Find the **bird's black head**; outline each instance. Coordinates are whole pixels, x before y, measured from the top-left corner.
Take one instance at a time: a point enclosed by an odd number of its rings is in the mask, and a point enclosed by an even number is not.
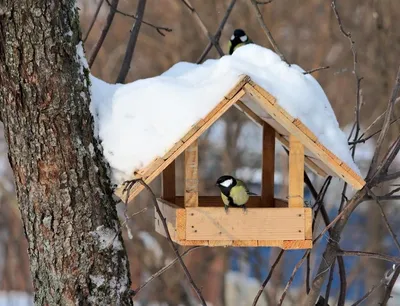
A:
[[[229,54],[232,55],[232,54],[236,48],[240,45],[247,44],[251,42],[244,30],[240,29],[235,29],[231,37],[229,42],[230,46],[229,50]]]
[[[229,189],[237,184],[237,182],[235,178],[231,176],[227,175],[226,175],[219,177],[216,183],[216,184],[220,189],[225,188],[229,188]]]

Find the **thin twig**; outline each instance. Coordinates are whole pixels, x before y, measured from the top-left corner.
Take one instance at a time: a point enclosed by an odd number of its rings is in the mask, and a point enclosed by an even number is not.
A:
[[[400,65],[399,67],[395,82],[387,108],[383,125],[382,130],[379,136],[371,163],[367,176],[367,180],[370,180],[375,172],[378,164],[379,157],[384,140],[389,130],[390,123],[395,101],[397,99],[400,89]]]
[[[303,72],[303,75],[312,74],[314,72],[316,72],[322,70],[328,69],[331,67],[329,66],[326,66],[322,67],[316,68]]]
[[[331,287],[333,279],[335,267],[335,265],[332,265],[332,267],[330,271],[328,282],[326,289],[325,296],[324,306],[327,306],[328,304],[329,299],[330,295]]]
[[[104,0],[100,0],[97,7],[94,15],[90,25],[85,36],[83,40],[83,42],[86,42],[91,31],[96,21],[101,8],[103,3],[104,3]]]
[[[125,54],[121,68],[118,76],[115,83],[124,83],[127,75],[130,69],[130,66],[133,56],[137,40],[140,30],[144,14],[146,3],[147,0],[139,0],[137,11],[137,17],[134,24],[133,28],[131,31]]]
[[[168,32],[172,32],[172,29],[167,27],[159,26],[157,26],[149,22],[142,20],[142,23],[155,29],[161,36],[165,36],[165,32],[164,34],[163,31]],[[114,12],[126,17],[132,18],[136,20],[137,18],[138,17],[132,14],[129,14],[112,7],[111,2],[110,4],[109,0],[106,0],[106,2]]]
[[[386,287],[385,293],[381,304],[382,306],[386,306],[388,302],[389,298],[390,300],[392,290],[399,276],[400,272],[400,266],[397,266],[392,277],[390,281]]]
[[[337,253],[338,256],[355,256],[372,258],[390,262],[393,263],[400,264],[400,257],[392,256],[373,252],[355,251],[342,250],[338,250]]]
[[[214,40],[218,43],[221,36],[222,31],[231,13],[236,2],[236,0],[232,0],[228,7],[222,20],[214,36]],[[210,51],[213,45],[212,41],[209,40],[208,44],[197,61],[196,61],[198,64],[203,62],[206,57]],[[224,54],[220,54],[221,57]]]
[[[110,10],[107,16],[106,22],[104,26],[101,34],[100,37],[96,43],[94,47],[88,62],[89,67],[91,68],[97,56],[99,51],[101,48],[108,33],[115,16],[115,11],[118,5],[119,1],[120,0],[112,0],[112,2],[110,5]]]
[[[369,297],[372,293],[383,285],[382,281],[381,283],[380,281],[379,283],[371,287],[369,291],[357,301],[350,306],[355,306],[359,305]]]
[[[377,197],[370,189],[368,189],[368,193],[375,201],[377,203],[380,210],[381,215],[387,228],[395,243],[399,251],[400,251],[400,244],[397,239],[397,235],[394,232],[387,218],[379,199]]]
[[[259,8],[256,0],[250,0],[255,11],[257,19],[258,19],[259,23],[267,37],[269,41],[274,49],[275,52],[280,56],[281,60],[289,64],[288,62],[279,48],[266,24]]]
[[[310,252],[310,250],[307,250],[304,254],[303,256],[297,264],[292,272],[291,276],[284,289],[279,302],[277,306],[281,306],[286,296],[287,291],[292,283],[297,272],[303,263],[307,256]]]
[[[161,211],[155,195],[152,189],[141,179],[136,181],[143,185],[147,191],[151,194],[152,201],[158,215],[161,220],[165,232],[168,240],[182,268],[192,287],[196,293],[201,302],[203,306],[207,306],[204,298],[200,290],[194,281],[181,256],[176,246],[171,237],[166,220]],[[129,184],[131,188],[134,184]]]
[[[253,301],[252,306],[256,306],[260,297],[266,286],[271,278],[273,273],[281,258],[285,251],[286,250],[281,250],[271,268],[268,275],[267,276],[263,282]]]
[[[219,43],[215,38],[208,30],[200,16],[193,6],[189,1],[190,0],[180,0],[190,11],[193,16],[200,27],[209,40],[216,49],[221,56],[225,54],[224,53]]]
[[[131,295],[134,296],[135,296],[145,287],[156,278],[158,277],[170,268],[178,261],[178,257],[175,258],[175,259],[165,266],[155,273],[142,284],[137,288],[135,290],[131,290]],[[190,248],[181,254],[179,255],[182,257],[183,257],[192,251],[199,248],[203,248],[205,246],[195,246]]]

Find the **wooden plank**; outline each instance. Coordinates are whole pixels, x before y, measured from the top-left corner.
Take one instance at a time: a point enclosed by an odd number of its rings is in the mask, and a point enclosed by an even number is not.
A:
[[[208,243],[209,246],[212,247],[224,247],[231,246],[233,245],[233,241],[231,240],[209,240]]]
[[[282,249],[288,250],[291,249],[311,249],[312,247],[312,240],[293,241],[293,240],[291,241],[284,241],[283,244]]]
[[[224,207],[224,205],[220,196],[199,196],[199,206],[202,207]],[[261,197],[259,196],[251,196],[250,195],[249,200],[246,204],[246,207],[250,208],[261,207]],[[274,203],[271,207],[288,207],[288,203],[284,200],[278,199],[273,199]],[[179,206],[179,207],[183,207],[184,203],[184,197],[182,196],[176,196],[175,204]]]
[[[207,120],[203,126],[199,129],[185,142],[172,154],[166,159],[164,163],[147,177],[144,181],[148,184],[153,180],[174,160],[187,148],[207,129],[218,119],[237,101],[245,94],[244,90],[240,90],[231,100],[224,102],[223,106],[217,105],[218,111],[212,113],[215,114],[211,117],[207,114]],[[131,190],[128,200],[123,193],[123,186],[119,186],[115,191],[115,194],[124,202],[128,203],[141,192],[144,188],[141,184],[136,184]]]
[[[236,240],[232,241],[232,246],[237,247],[254,247],[258,246],[258,241],[256,240]]]
[[[175,161],[173,161],[170,165],[163,170],[162,175],[162,198],[172,203],[175,203],[176,191],[176,184],[175,165]]]
[[[174,144],[167,152],[163,157],[164,160],[168,159],[171,155],[177,151],[183,144],[183,141],[180,140]]]
[[[265,123],[269,124],[269,122],[265,120],[265,121],[261,118],[254,112],[245,104],[242,101],[238,101],[235,105],[239,109],[245,113],[252,121],[261,126]],[[327,177],[328,175],[326,171],[325,171],[320,167],[311,159],[306,156],[305,159],[305,165],[315,173],[323,177]],[[280,134],[274,129],[275,131],[275,138],[283,145],[289,149],[289,142],[284,136]]]
[[[186,246],[207,246],[209,245],[209,241],[207,240],[178,240],[174,242],[178,243],[179,245]]]
[[[185,150],[184,173],[185,180],[184,187],[184,207],[197,207],[198,205],[198,145],[198,141],[196,140]]]
[[[193,125],[189,131],[189,132],[186,133],[185,136],[183,136],[181,140],[182,142],[186,142],[189,138],[193,136],[195,132],[196,132],[205,124],[205,120],[201,119],[197,122],[197,123]]]
[[[135,173],[135,178],[144,178],[148,176],[160,166],[164,161],[165,160],[161,158],[157,158],[151,162],[147,167],[141,169],[136,172]]]
[[[230,209],[228,215],[223,208],[211,207],[199,207],[195,208],[186,208],[186,240],[304,240],[304,208],[248,208],[246,213],[241,209]]]
[[[259,240],[257,246],[262,247],[278,247],[286,250],[293,249],[308,249],[312,248],[312,240],[263,240]]]
[[[241,101],[237,101],[235,105],[235,106],[245,114],[247,115],[247,117],[255,123],[261,126],[264,124],[264,120],[263,120],[255,113],[245,104]]]
[[[288,190],[289,208],[293,208],[304,207],[304,147],[302,143],[294,136],[290,134],[289,143],[290,148],[289,153],[289,177]]]
[[[167,223],[168,229],[171,237],[174,241],[178,239],[177,232],[177,214],[179,210],[184,210],[179,208],[178,208],[174,205],[162,199],[157,199],[160,209]],[[157,232],[165,237],[167,237],[161,220],[159,216],[155,210],[155,229]]]
[[[230,91],[226,96],[225,94],[225,98],[230,99],[231,99],[241,90],[243,86],[251,80],[249,76],[245,75],[242,75],[238,82],[236,84]]]
[[[274,195],[274,181],[275,159],[275,132],[273,128],[264,122],[263,127],[263,134],[262,157],[262,175],[261,198],[261,207],[272,207],[273,203]]]
[[[304,208],[305,220],[305,239],[311,240],[313,239],[312,226],[312,220],[313,222],[312,213],[312,209],[310,208]]]
[[[317,142],[318,140],[318,139],[314,133],[298,119],[295,119],[293,122],[293,124],[299,128],[303,133],[309,137],[312,141]]]
[[[340,165],[337,160],[333,158],[318,146],[319,142],[315,142],[306,135],[296,126],[293,123],[284,113],[287,113],[282,108],[278,108],[274,105],[275,101],[264,97],[266,91],[259,87],[255,88],[249,83],[244,86],[244,88],[248,94],[252,96],[265,110],[267,112],[288,131],[295,136],[315,155],[321,160],[340,177],[341,177],[355,189],[359,190],[365,185],[365,181],[360,177],[354,173],[353,174],[348,172],[342,167]]]
[[[179,209],[176,214],[176,227],[177,239],[180,240],[185,240],[186,238],[186,213],[185,209]]]

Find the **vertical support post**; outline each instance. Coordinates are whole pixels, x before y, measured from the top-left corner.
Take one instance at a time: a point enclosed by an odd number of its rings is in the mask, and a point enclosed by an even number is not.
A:
[[[304,146],[295,136],[291,135],[289,137],[289,149],[290,147],[289,156],[289,190],[288,194],[289,198],[289,208],[295,208],[304,207]]]
[[[262,158],[262,170],[261,203],[262,207],[274,207],[274,182],[275,148],[275,130],[268,124],[265,121],[263,124],[263,135]]]
[[[198,207],[198,143],[196,139],[185,151],[185,160],[184,164],[185,174],[185,180],[184,201],[184,207]]]
[[[173,162],[163,170],[162,175],[162,198],[172,203],[176,204],[176,190],[175,161],[171,161]]]

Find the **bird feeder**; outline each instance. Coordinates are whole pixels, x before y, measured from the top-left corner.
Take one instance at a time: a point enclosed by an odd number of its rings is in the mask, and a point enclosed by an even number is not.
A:
[[[357,190],[364,186],[365,181],[347,165],[320,143],[316,136],[298,119],[294,118],[279,105],[274,97],[255,83],[247,76],[243,76],[233,89],[225,95],[224,99],[202,119],[193,125],[179,141],[171,145],[170,150],[163,156],[158,157],[145,167],[134,173],[134,178],[142,178],[147,184],[162,174],[162,197],[157,200],[163,214],[166,219],[172,240],[181,245],[229,246],[252,247],[279,247],[283,249],[306,249],[312,247],[312,209],[304,206],[304,174],[305,166],[321,177],[333,176],[342,179]],[[198,138],[232,106],[236,107],[262,128],[263,132],[262,159],[262,187],[260,196],[251,196],[247,204],[247,212],[233,208],[226,213],[220,196],[200,196],[198,186]],[[288,201],[274,198],[274,172],[275,138],[289,150],[288,189]],[[175,184],[175,158],[184,153],[184,196],[177,196]],[[135,198],[144,187],[140,184],[134,184],[127,200],[121,186],[115,193],[124,201],[128,202]],[[156,213],[155,228],[159,234],[166,236],[161,220]]]

